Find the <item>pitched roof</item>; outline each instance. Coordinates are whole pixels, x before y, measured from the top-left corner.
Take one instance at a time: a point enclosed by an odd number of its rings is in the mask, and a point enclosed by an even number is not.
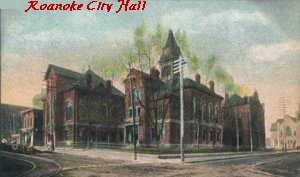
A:
[[[246,103],[245,102],[244,98],[243,98],[237,94],[234,94],[230,96],[229,101],[229,105],[232,106],[242,105]]]
[[[277,121],[276,122],[281,124],[283,121],[283,119],[277,119]]]
[[[297,118],[289,116],[288,114],[286,117],[290,118],[292,121],[297,122],[298,122]]]
[[[191,88],[198,90],[207,94],[211,96],[216,97],[220,99],[223,99],[223,97],[217,94],[210,89],[206,86],[202,84],[198,84],[193,80],[185,77],[183,81],[184,89]],[[165,90],[163,92],[158,90],[158,93],[154,93],[157,95],[155,97],[161,98],[164,96],[171,96],[169,95],[179,96],[178,89],[179,91],[179,81],[177,80],[173,80],[173,81],[165,83],[163,87],[161,89]]]
[[[49,65],[48,69],[46,73],[48,72],[49,68],[54,69],[55,72],[57,72],[62,75],[76,79],[76,81],[59,90],[60,91],[65,91],[71,89],[79,88],[80,89],[87,89],[88,87],[88,78],[90,75],[91,83],[90,88],[91,90],[96,89],[100,86],[102,87],[106,87],[106,83],[103,79],[90,69],[89,69],[83,74],[70,70],[53,65]],[[115,95],[119,96],[124,97],[124,94],[119,90],[113,86],[112,87],[112,94]]]
[[[173,33],[172,30],[169,30],[168,37],[164,48],[178,49],[179,48],[177,44]]]
[[[79,79],[81,75],[80,73],[64,68],[50,64],[49,65],[45,74],[44,80],[45,78],[45,80],[48,79],[49,74],[52,69],[55,73],[56,73],[60,75],[61,75],[71,78],[75,79]]]
[[[270,131],[277,131],[278,130],[277,123],[276,121],[275,123],[273,123],[272,122]]]

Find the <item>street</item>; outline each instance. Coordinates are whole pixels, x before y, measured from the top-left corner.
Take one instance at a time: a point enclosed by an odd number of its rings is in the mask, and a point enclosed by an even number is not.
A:
[[[239,176],[243,177],[250,176],[258,177],[269,176],[276,176],[276,175],[289,177],[300,176],[300,152],[293,152],[286,154],[277,153],[279,154],[260,155],[249,157],[248,155],[238,157],[238,158],[233,155],[226,155],[227,158],[219,156],[223,160],[216,160],[215,157],[211,157],[211,161],[191,160],[188,157],[186,162],[182,163],[179,159],[156,159],[158,158],[150,155],[139,155],[137,161],[134,161],[131,154],[111,151],[99,150],[91,150],[57,149],[57,153],[40,153],[34,157],[39,157],[35,161],[40,160],[44,165],[39,164],[38,171],[34,170],[32,175],[28,174],[27,176],[52,176],[57,168],[53,163],[48,161],[48,165],[41,159],[49,159],[54,161],[61,165],[62,169],[56,174],[53,176],[69,176],[67,177],[76,176],[88,177],[105,176],[142,176],[146,177],[155,176],[213,176],[226,177]],[[29,156],[23,159],[30,160]],[[205,157],[196,157],[200,159]],[[44,173],[39,172],[44,171]]]

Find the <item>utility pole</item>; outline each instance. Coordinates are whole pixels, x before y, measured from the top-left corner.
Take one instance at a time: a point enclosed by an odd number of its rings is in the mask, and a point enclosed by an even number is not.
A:
[[[129,62],[129,71],[130,87],[130,91],[131,95],[130,93],[131,99],[132,112],[133,126],[133,134],[132,138],[133,136],[134,152],[134,160],[137,160],[136,144],[136,132],[135,117],[135,112],[136,114],[134,100],[135,100],[132,86],[132,80],[131,69],[131,65]]]
[[[177,61],[176,59],[174,62],[174,68],[173,70],[174,74],[178,73],[179,71],[180,77],[180,111],[180,129],[181,127],[180,136],[180,141],[181,157],[181,161],[184,161],[184,148],[183,144],[184,136],[184,108],[183,91],[183,68],[186,63],[184,57],[183,59],[182,54]]]
[[[252,121],[251,112],[250,99],[250,95],[248,98],[249,113],[249,119],[250,133],[250,145],[251,153],[253,153],[253,144],[252,129]]]
[[[235,111],[235,115],[236,129],[236,144],[237,152],[239,152],[239,132],[238,121],[238,117],[237,113],[238,115],[237,111]]]
[[[55,149],[54,138],[54,102],[55,96],[52,96],[51,103],[51,117],[50,115],[51,119],[51,123],[50,121],[51,129],[51,149],[54,153]]]
[[[290,101],[284,97],[281,97],[279,103],[283,113],[283,135],[282,133],[283,138],[282,136],[283,142],[283,148],[282,146],[283,153],[286,153],[287,152],[286,137],[286,115],[287,103]]]

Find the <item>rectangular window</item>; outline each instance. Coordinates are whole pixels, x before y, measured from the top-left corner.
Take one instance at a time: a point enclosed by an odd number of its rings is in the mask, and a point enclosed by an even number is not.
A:
[[[137,116],[139,117],[141,114],[141,108],[139,106],[137,109]]]
[[[138,117],[141,115],[141,108],[140,107],[136,107],[134,110],[134,113],[133,113],[132,108],[129,108],[128,116],[129,115],[128,117],[132,117],[134,114],[137,118]]]
[[[210,141],[213,141],[213,137],[214,133],[213,131],[210,131]]]
[[[206,140],[206,130],[203,130],[202,137],[203,142],[207,141]]]
[[[132,117],[132,110],[133,109],[129,108],[128,116],[131,117]]]
[[[216,137],[216,138],[219,143],[220,139],[220,132],[217,132]]]

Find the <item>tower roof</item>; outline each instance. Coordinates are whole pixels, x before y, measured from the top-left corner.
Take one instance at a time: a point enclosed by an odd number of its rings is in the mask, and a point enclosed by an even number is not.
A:
[[[179,46],[178,46],[173,33],[172,30],[169,30],[168,37],[164,49],[163,47],[163,52],[159,60],[159,63],[162,63],[172,61],[178,59],[178,58],[181,53]]]
[[[164,49],[168,48],[173,49],[178,49],[179,48],[177,44],[173,33],[172,30],[169,30],[167,42],[166,43]]]

